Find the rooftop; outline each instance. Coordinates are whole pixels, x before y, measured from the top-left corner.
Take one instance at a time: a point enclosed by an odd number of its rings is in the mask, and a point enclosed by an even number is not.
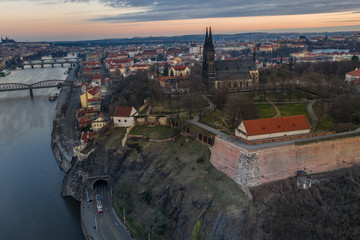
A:
[[[311,128],[305,116],[306,115],[298,115],[294,116],[291,116],[275,118],[260,119],[252,120],[248,120],[242,121],[246,129],[248,136],[266,134],[272,133],[283,132],[302,130],[309,129]]]

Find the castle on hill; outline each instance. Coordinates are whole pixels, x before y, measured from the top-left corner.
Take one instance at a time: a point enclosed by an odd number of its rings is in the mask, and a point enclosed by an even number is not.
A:
[[[237,92],[243,90],[247,90],[258,85],[259,81],[259,73],[256,67],[255,56],[251,59],[220,60],[215,60],[215,49],[212,37],[211,26],[208,32],[208,28],[206,28],[206,33],[204,46],[203,51],[203,58],[202,77],[205,82],[209,83],[211,87],[216,89],[221,88],[227,88],[231,92]]]
[[[10,39],[7,37],[6,36],[4,40],[1,36],[1,42],[4,43],[15,43],[15,40],[14,39]]]

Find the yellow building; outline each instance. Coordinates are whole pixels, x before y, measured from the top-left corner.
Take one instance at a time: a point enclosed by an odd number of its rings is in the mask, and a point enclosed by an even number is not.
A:
[[[98,131],[103,127],[106,125],[107,125],[107,120],[104,116],[103,114],[100,114],[98,118],[95,119],[92,123],[92,127],[93,131],[97,132]]]
[[[101,99],[101,91],[100,87],[96,86],[89,90],[85,90],[83,94],[80,96],[81,104],[82,108],[87,108],[88,106],[88,100],[93,99]]]

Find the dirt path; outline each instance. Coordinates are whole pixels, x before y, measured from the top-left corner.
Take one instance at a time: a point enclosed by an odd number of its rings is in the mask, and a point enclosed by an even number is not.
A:
[[[276,115],[272,118],[281,117],[281,114],[277,106],[267,97],[265,97],[266,101],[267,101],[275,108],[276,112]]]
[[[318,100],[313,100],[309,101],[309,102],[306,107],[307,111],[309,114],[312,120],[311,123],[311,127],[313,127],[317,125],[319,121],[316,115],[313,110],[313,104]]]

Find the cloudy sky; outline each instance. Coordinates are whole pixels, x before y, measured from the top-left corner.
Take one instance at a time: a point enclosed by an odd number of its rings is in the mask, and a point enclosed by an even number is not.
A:
[[[148,36],[165,36],[195,34],[202,34],[206,26],[212,26],[214,33],[230,33],[264,31],[273,32],[308,31],[334,31],[351,30],[360,31],[360,5],[357,0],[303,0],[299,1],[281,0],[185,0],[178,1],[155,0],[0,0],[0,36],[8,36],[19,41],[60,40],[78,40]]]

